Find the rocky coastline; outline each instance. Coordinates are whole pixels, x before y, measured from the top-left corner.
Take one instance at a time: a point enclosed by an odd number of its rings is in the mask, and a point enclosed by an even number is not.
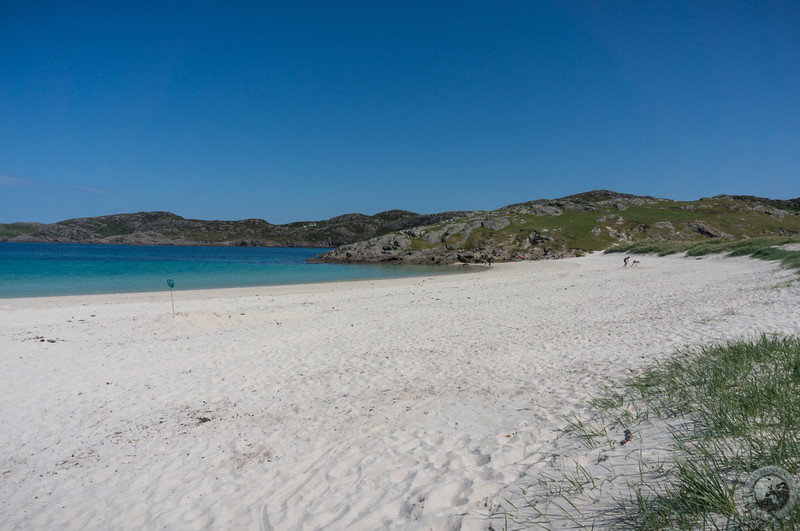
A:
[[[607,248],[617,243],[643,239],[686,241],[800,235],[800,199],[781,200],[746,196],[719,195],[694,201],[682,201],[597,190],[556,199],[542,199],[509,205],[493,211],[452,211],[425,215],[403,210],[393,210],[372,215],[348,214],[321,221],[308,221],[277,225],[258,219],[231,221],[187,219],[169,212],[144,212],[67,220],[51,224],[31,223],[0,224],[0,241],[142,245],[196,245],[334,248],[316,257],[315,261],[333,263],[442,264],[465,263],[469,264],[572,257]]]

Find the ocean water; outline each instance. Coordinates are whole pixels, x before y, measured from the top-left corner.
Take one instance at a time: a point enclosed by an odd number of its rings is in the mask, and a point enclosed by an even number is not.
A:
[[[94,294],[157,291],[169,289],[167,279],[173,280],[175,290],[182,290],[326,282],[431,275],[462,272],[468,269],[463,267],[329,264],[307,263],[308,259],[328,250],[319,248],[214,247],[206,246],[149,246],[19,243],[0,243],[0,298]]]

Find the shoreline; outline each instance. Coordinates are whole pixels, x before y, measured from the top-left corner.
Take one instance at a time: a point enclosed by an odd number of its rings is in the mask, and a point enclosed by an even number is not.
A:
[[[596,253],[582,258],[501,264],[467,274],[294,285],[175,292],[176,317],[172,316],[167,292],[0,300],[1,412],[7,436],[0,447],[0,520],[12,527],[158,527],[386,529],[489,529],[487,518],[504,487],[514,483],[562,436],[566,417],[585,412],[593,395],[685,346],[769,332],[800,334],[800,290],[786,283],[796,275],[772,263],[746,258],[642,257],[639,269],[623,269],[621,256]]]
[[[377,264],[310,264],[307,258],[324,249],[294,248],[214,248],[209,251],[194,245],[188,252],[185,248],[146,246],[144,252],[133,251],[127,246],[115,246],[113,251],[84,251],[80,245],[69,244],[62,250],[54,244],[34,244],[33,250],[5,253],[0,256],[0,299],[73,296],[157,292],[168,288],[164,280],[173,278],[179,290],[214,289],[316,283],[461,273],[465,271],[458,267],[446,266],[412,266]]]
[[[471,264],[463,264],[464,267],[468,266],[476,270],[468,271],[436,273],[422,273],[406,276],[393,276],[373,278],[333,280],[322,280],[315,282],[305,282],[278,284],[268,284],[248,286],[235,286],[202,288],[174,289],[174,293],[219,292],[221,296],[225,296],[224,291],[229,290],[260,290],[276,288],[291,288],[296,287],[300,290],[308,289],[312,286],[325,285],[354,284],[407,279],[432,278],[440,276],[454,276],[478,273],[487,268],[486,266]],[[97,297],[146,298],[150,295],[156,296],[169,291],[168,287],[162,290],[136,291],[51,295],[10,296],[8,297],[0,296],[0,307],[6,301],[16,301],[41,299],[54,300],[68,298],[88,298]],[[454,266],[441,266],[445,267],[456,267]]]
[[[493,267],[513,265],[517,262],[496,264],[489,266],[478,264],[456,264],[440,266],[445,267],[463,266],[473,271],[429,275],[425,274],[410,276],[359,279],[355,280],[324,280],[315,282],[280,284],[266,284],[258,286],[248,286],[190,289],[174,289],[174,295],[187,294],[189,299],[194,299],[198,297],[208,298],[216,295],[222,298],[232,298],[251,295],[250,292],[270,290],[279,293],[312,293],[318,291],[330,291],[325,286],[336,286],[345,290],[383,282],[399,282],[425,279],[429,281],[441,277],[481,274]],[[96,299],[116,297],[138,301],[150,301],[162,298],[164,294],[169,295],[169,288],[159,291],[122,292],[57,295],[14,297],[0,297],[0,309],[7,301],[9,305],[15,305],[24,301],[56,303],[60,300],[70,304],[69,299],[77,299],[83,302],[92,302]]]

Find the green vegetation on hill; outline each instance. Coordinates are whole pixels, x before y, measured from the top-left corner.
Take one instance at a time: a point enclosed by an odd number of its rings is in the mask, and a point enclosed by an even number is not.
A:
[[[692,201],[677,201],[598,190],[552,200],[544,199],[510,205],[493,211],[449,212],[427,215],[401,210],[392,210],[374,215],[348,214],[321,221],[304,221],[276,226],[260,219],[232,221],[186,219],[167,212],[151,212],[73,219],[51,224],[20,223],[0,225],[0,240],[85,243],[332,247],[337,249],[320,257],[322,261],[357,262],[437,263],[499,261],[577,256],[588,252],[604,250],[616,245],[650,245],[644,242],[659,242],[659,249],[682,249],[708,242],[715,246],[745,239],[800,235],[800,199],[778,200],[745,196],[719,196]]]
[[[21,236],[34,234],[38,229],[38,224],[18,222],[17,223],[5,224],[0,224],[0,242],[4,239],[9,239]]]
[[[382,236],[371,241],[353,244],[323,255],[322,260],[351,262],[368,261],[390,261],[418,263],[502,261],[522,258],[531,259],[576,256],[589,252],[604,250],[621,243],[662,242],[667,248],[672,245],[682,246],[704,242],[729,242],[752,238],[800,235],[800,200],[787,201],[755,198],[747,196],[720,196],[693,201],[677,201],[629,195],[601,190],[553,200],[540,200],[510,205],[491,212],[477,212],[463,217]]]
[[[546,216],[527,214],[516,214],[509,216],[510,226],[498,231],[483,231],[471,239],[471,245],[478,247],[505,240],[518,241],[521,252],[525,250],[524,238],[535,231],[548,234],[561,243],[566,250],[596,251],[605,249],[621,240],[638,241],[670,241],[678,239],[692,241],[706,241],[710,238],[736,239],[789,232],[800,233],[800,217],[789,213],[779,217],[776,210],[771,213],[753,207],[745,208],[740,201],[723,198],[690,202],[661,201],[644,205],[632,205],[623,210],[611,205],[604,205],[596,209],[570,209],[557,216]],[[703,223],[719,232],[722,236],[715,236],[687,226],[698,222]],[[522,238],[513,238],[518,233]]]
[[[147,212],[72,219],[50,224],[17,223],[0,225],[0,241],[133,244],[269,246],[304,247],[331,247],[368,239],[389,232],[428,223],[451,219],[468,213],[448,212],[431,215],[420,215],[409,211],[393,210],[370,216],[359,214],[347,214],[327,220],[298,222],[282,225],[274,225],[260,219],[249,219],[233,221],[187,219],[168,212]]]

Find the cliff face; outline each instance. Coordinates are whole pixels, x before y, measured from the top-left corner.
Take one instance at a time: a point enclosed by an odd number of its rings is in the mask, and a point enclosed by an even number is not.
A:
[[[615,243],[642,239],[665,240],[696,240],[720,238],[730,239],[763,236],[800,234],[800,200],[776,200],[745,196],[719,196],[686,202],[616,193],[604,189],[552,200],[545,199],[510,205],[491,212],[481,212],[444,222],[393,232],[365,241],[342,246],[319,257],[319,261],[348,263],[365,262],[379,262],[417,264],[462,263],[567,257],[607,248]]]
[[[273,246],[298,247],[332,247],[372,238],[379,235],[415,226],[439,222],[470,214],[469,212],[448,212],[431,215],[421,215],[408,211],[394,210],[370,216],[359,214],[347,214],[327,220],[312,222],[299,222],[283,225],[274,225],[260,219],[250,219],[235,221],[211,221],[187,219],[168,212],[147,212],[72,219],[50,224],[19,223],[0,225],[0,241],[117,244],[172,245]]]

